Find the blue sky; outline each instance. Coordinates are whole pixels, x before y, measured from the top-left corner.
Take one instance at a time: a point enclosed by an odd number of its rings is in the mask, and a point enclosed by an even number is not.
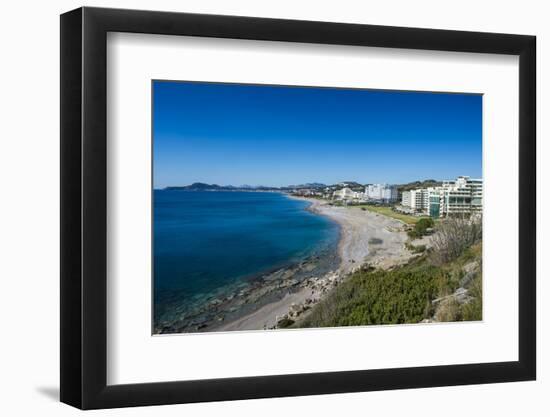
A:
[[[351,89],[153,81],[153,122],[154,188],[203,182],[224,185],[255,185],[280,186],[310,182],[333,183],[352,180],[362,183],[400,183],[425,179],[451,179],[459,175],[482,176],[482,96],[478,95]]]

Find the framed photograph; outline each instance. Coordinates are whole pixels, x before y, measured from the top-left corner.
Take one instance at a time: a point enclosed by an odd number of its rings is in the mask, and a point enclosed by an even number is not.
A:
[[[535,37],[531,36],[195,14],[89,8],[81,8],[61,15],[61,402],[86,409],[535,380],[536,373],[536,336]]]

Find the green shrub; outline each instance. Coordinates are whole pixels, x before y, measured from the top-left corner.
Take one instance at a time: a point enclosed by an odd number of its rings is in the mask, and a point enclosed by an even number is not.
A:
[[[431,300],[450,295],[459,287],[464,264],[474,259],[481,259],[481,244],[479,243],[466,249],[460,257],[451,262],[443,264],[435,264],[431,262],[430,252],[413,260],[409,264],[388,270],[375,269],[367,265],[351,275],[328,294],[326,298],[313,307],[310,314],[295,323],[293,327],[332,327],[361,325],[417,323],[432,316],[437,312]],[[482,320],[482,278],[480,272],[469,287],[469,295],[473,297],[472,301],[461,305],[453,301],[439,307],[437,320],[445,321],[468,320]]]
[[[434,220],[430,217],[422,217],[415,225],[415,229],[420,232],[425,233],[427,229],[433,227],[434,225]]]
[[[434,226],[434,221],[432,218],[428,217],[424,217],[420,219],[419,219],[414,226],[414,228],[408,232],[409,237],[413,238],[413,239],[417,238],[421,238],[423,236],[427,234],[428,230]]]
[[[301,323],[299,327],[331,327],[361,325],[415,323],[420,321],[424,318],[427,302],[436,297],[437,289],[435,278],[439,273],[437,268],[425,263],[415,264],[389,271],[378,270],[370,272],[359,271],[354,274],[315,307],[310,315]]]

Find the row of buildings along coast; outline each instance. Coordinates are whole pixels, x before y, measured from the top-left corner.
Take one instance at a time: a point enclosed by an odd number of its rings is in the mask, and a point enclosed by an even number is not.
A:
[[[370,184],[365,186],[363,190],[358,191],[346,186],[333,192],[329,199],[343,202],[347,204],[375,203],[396,205],[394,209],[408,214],[427,215],[435,218],[459,215],[480,215],[482,210],[483,180],[460,175],[454,180],[443,181],[440,186],[414,189],[402,192],[400,204],[399,199],[398,186],[386,184]],[[325,193],[325,198],[329,197]]]
[[[370,184],[365,186],[364,191],[354,191],[350,188],[346,187],[333,192],[333,199],[348,202],[355,202],[360,203],[373,201],[387,204],[396,202],[398,199],[398,191],[397,186],[385,184]]]
[[[459,176],[456,180],[444,181],[441,186],[425,188],[421,188],[408,191],[403,191],[401,201],[401,207],[397,207],[397,210],[412,214],[428,215],[432,217],[441,217],[465,215],[481,215],[482,211],[483,189],[483,183],[482,179],[475,179],[468,176]]]

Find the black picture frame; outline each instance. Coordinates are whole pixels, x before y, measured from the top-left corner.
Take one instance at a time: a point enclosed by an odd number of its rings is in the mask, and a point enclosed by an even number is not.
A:
[[[531,36],[288,20],[83,7],[61,15],[61,371],[61,401],[82,409],[89,409],[276,397],[533,380],[536,376],[536,118],[536,38]],[[107,386],[107,284],[106,262],[107,252],[107,180],[106,41],[108,32],[120,32],[345,45],[518,55],[519,59],[519,336],[519,361],[506,362],[264,376]]]

